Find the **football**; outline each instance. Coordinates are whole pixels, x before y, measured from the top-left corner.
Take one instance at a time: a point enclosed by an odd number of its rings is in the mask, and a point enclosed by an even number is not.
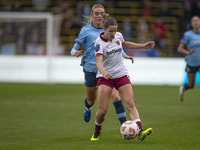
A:
[[[137,136],[139,132],[139,128],[137,124],[133,121],[129,120],[130,121],[127,121],[122,124],[120,129],[123,139],[129,139],[127,140],[131,139],[134,139],[136,136],[137,138]]]

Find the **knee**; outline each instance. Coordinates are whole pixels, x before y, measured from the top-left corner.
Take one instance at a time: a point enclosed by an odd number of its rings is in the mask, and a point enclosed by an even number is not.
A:
[[[101,118],[105,116],[107,112],[107,110],[103,109],[99,109],[99,115]]]
[[[111,94],[111,98],[113,103],[118,102],[120,99],[119,95],[113,94]]]
[[[135,105],[133,101],[131,100],[130,100],[126,102],[126,106],[128,110],[134,109],[135,107]]]

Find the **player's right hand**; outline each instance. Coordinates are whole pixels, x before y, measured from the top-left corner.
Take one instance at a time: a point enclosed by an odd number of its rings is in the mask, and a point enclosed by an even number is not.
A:
[[[113,76],[109,73],[105,73],[104,76],[105,79],[107,80]]]
[[[83,55],[83,50],[77,50],[74,55],[74,56],[78,57],[82,55]]]

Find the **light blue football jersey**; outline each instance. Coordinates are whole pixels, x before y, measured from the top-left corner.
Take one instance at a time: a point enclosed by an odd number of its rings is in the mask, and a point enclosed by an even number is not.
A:
[[[182,43],[185,45],[186,45],[186,50],[188,50],[188,51],[192,48],[194,48],[195,52],[189,55],[187,55],[186,54],[185,59],[188,65],[196,67],[194,66],[200,66],[200,34],[195,33],[193,30],[188,30],[190,31],[185,32],[183,38],[179,41]]]
[[[92,25],[87,25],[82,28],[79,34],[79,36],[75,39],[75,43],[79,44],[81,47],[82,43],[84,46],[83,51],[84,49],[84,56],[82,57],[81,64],[86,71],[91,72],[97,72],[95,56],[95,49],[94,44],[99,35],[103,32],[103,28],[96,28],[91,24]]]

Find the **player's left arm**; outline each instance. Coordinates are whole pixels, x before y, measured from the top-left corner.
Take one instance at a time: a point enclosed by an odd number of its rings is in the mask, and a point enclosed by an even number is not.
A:
[[[126,59],[130,59],[133,64],[134,62],[134,60],[132,56],[128,56],[124,51],[122,48],[122,56]]]
[[[155,42],[153,41],[149,41],[143,44],[131,42],[132,41],[126,41],[122,44],[123,48],[134,49],[140,49],[145,48],[143,49],[153,48],[155,46]]]
[[[122,56],[126,59],[130,59],[133,65],[134,61],[133,57],[128,55],[127,55]]]

